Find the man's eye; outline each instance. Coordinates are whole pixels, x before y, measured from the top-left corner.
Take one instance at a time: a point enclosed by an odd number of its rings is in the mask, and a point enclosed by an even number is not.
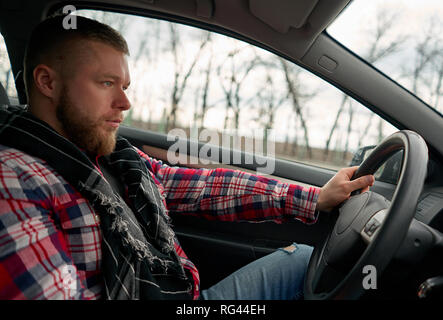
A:
[[[110,87],[114,84],[110,81],[105,81],[104,80],[103,85],[107,87]]]

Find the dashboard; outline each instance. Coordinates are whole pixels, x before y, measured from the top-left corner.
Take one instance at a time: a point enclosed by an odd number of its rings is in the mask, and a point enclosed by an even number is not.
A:
[[[429,157],[428,166],[427,178],[426,178],[422,193],[417,204],[415,219],[443,233],[443,165],[441,161],[434,156],[435,154],[430,153]]]
[[[437,187],[435,188],[425,189],[421,196],[417,205],[416,213],[415,218],[421,222],[432,227],[441,232],[443,232],[443,187]]]

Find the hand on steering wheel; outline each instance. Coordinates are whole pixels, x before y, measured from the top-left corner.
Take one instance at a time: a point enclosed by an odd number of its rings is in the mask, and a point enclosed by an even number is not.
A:
[[[408,231],[409,226],[415,214],[417,202],[422,190],[427,171],[428,153],[426,144],[422,138],[415,132],[404,130],[395,133],[383,140],[362,163],[351,180],[374,174],[381,165],[399,150],[403,150],[403,162],[397,186],[391,201],[376,193],[369,191],[352,196],[339,207],[339,216],[332,230],[324,242],[315,248],[309,264],[305,281],[305,299],[357,299],[364,293],[363,280],[364,276],[363,269],[367,266],[373,266],[379,277],[389,263],[400,246]]]
[[[356,179],[351,180],[353,176],[358,168],[356,165],[355,167],[343,168],[330,180],[322,187],[319,196],[316,209],[320,211],[324,211],[329,212],[346,200],[350,197],[353,191],[361,189],[364,192],[369,191],[369,186],[372,186],[375,180],[373,175],[362,176]]]

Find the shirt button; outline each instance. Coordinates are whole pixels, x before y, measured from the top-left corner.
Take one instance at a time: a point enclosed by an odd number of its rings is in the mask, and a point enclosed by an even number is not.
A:
[[[99,223],[100,223],[100,218],[98,214],[94,214],[96,222]]]

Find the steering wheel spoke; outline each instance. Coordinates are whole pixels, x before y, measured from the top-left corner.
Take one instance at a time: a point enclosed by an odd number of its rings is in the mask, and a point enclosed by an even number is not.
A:
[[[330,265],[324,260],[326,259],[321,259],[317,265],[316,273],[314,278],[313,283],[314,292],[316,292],[320,295],[329,291],[330,289],[335,287],[345,275],[344,273]]]
[[[385,219],[388,212],[388,209],[382,209],[372,216],[361,231],[360,233],[363,240],[368,246],[373,240],[376,236],[382,225]]]

